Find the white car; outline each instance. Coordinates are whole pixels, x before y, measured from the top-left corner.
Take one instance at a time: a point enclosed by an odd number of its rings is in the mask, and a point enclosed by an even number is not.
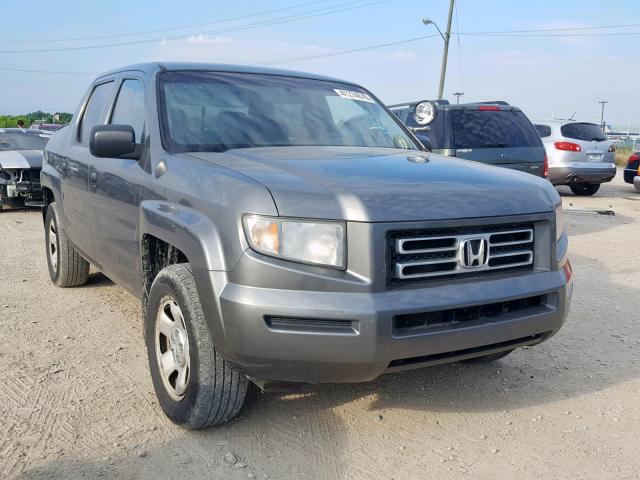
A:
[[[568,185],[575,195],[588,196],[595,194],[598,190],[601,183],[610,182],[616,175],[615,156],[615,146],[598,125],[592,123],[569,120],[555,120],[535,121],[535,127],[543,142],[547,153],[549,169],[549,180],[555,185]]]
[[[6,206],[18,207],[29,206],[43,206],[43,194],[40,182],[40,173],[42,166],[43,151],[50,135],[37,130],[26,130],[18,128],[0,129],[0,211]]]

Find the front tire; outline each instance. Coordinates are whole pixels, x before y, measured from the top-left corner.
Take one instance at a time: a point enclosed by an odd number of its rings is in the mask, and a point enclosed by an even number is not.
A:
[[[90,263],[82,257],[69,242],[65,232],[58,220],[55,202],[48,205],[45,220],[45,241],[47,252],[47,260],[50,277],[53,283],[59,287],[71,287],[83,285],[88,281]]]
[[[591,196],[595,194],[600,188],[600,184],[589,184],[582,183],[578,184],[570,184],[570,188],[574,195],[579,196]]]
[[[249,383],[246,377],[232,367],[216,350],[199,299],[190,264],[177,264],[164,268],[158,275],[151,286],[145,313],[145,337],[152,380],[160,406],[171,421],[188,429],[199,429],[226,422],[238,414],[244,402]]]

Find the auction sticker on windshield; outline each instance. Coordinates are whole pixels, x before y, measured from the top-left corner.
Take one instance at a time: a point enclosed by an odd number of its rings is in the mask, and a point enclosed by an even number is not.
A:
[[[367,94],[359,92],[340,89],[334,89],[337,95],[342,98],[372,103],[376,102]]]

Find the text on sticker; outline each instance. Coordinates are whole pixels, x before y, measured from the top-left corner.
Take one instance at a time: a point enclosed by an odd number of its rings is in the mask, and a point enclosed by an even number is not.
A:
[[[334,89],[337,95],[342,98],[372,103],[376,103],[368,94],[359,92],[340,89]]]

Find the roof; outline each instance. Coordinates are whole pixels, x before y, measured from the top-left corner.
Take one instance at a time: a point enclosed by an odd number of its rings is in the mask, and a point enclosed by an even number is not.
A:
[[[97,78],[128,71],[137,71],[150,74],[160,71],[176,71],[181,70],[214,72],[259,74],[285,76],[311,79],[346,83],[359,86],[357,83],[311,73],[257,66],[220,64],[210,63],[170,62],[149,62],[125,66],[101,74]]]
[[[552,119],[540,119],[532,120],[533,125],[534,124],[559,125],[560,126],[570,123],[575,123],[590,124],[598,126],[598,124],[593,122],[583,121],[578,120],[574,119],[562,119],[554,118]]]
[[[504,101],[495,100],[497,101],[472,102],[456,104],[452,104],[446,100],[432,100],[424,99],[422,100],[400,103],[393,105],[388,105],[389,109],[408,107],[414,107],[421,102],[428,101],[434,104],[437,110],[455,110],[470,109],[477,110],[480,106],[487,105],[495,105],[501,110],[520,110],[519,108]]]

